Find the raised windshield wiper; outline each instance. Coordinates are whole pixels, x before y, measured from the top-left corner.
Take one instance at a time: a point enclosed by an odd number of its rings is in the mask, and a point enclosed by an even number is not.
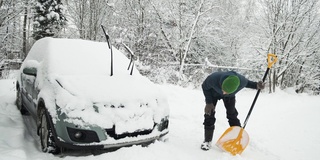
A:
[[[101,25],[102,29],[104,33],[105,34],[109,49],[110,49],[111,53],[111,69],[110,76],[113,76],[113,54],[112,47],[110,42],[110,38],[108,34],[106,32],[103,25]]]
[[[125,48],[130,54],[130,62],[127,70],[130,70],[130,75],[134,74],[133,73],[134,65],[134,56],[135,56],[133,52],[129,47],[124,44],[123,44]],[[113,76],[113,53],[111,44],[109,35],[106,32],[103,25],[101,25],[103,31],[105,35],[108,45],[109,48],[111,52],[111,72],[110,76]],[[131,67],[131,71],[130,69]]]
[[[133,52],[129,47],[124,44],[123,44],[125,48],[130,54],[130,62],[128,67],[127,70],[129,70],[131,66],[130,76],[131,75],[133,74],[134,62],[134,56],[135,56]]]

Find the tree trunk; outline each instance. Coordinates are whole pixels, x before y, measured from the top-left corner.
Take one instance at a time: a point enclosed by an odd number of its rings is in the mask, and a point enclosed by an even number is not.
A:
[[[23,54],[21,58],[21,55],[20,58],[24,59],[25,56],[26,58],[27,52],[27,28],[28,12],[28,0],[25,0],[25,8],[24,12],[23,27],[23,43],[22,50]]]
[[[201,9],[203,5],[203,3],[205,2],[201,1],[199,6],[197,14],[191,29],[190,32],[190,34],[186,45],[185,46],[183,56],[181,60],[181,62],[179,72],[180,79],[182,78],[184,65],[185,65],[185,60],[189,50],[191,43],[194,32],[195,34],[195,29],[201,15]]]

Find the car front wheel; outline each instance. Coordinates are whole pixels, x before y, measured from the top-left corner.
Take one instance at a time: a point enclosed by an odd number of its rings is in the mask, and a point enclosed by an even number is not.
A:
[[[52,129],[48,121],[49,120],[48,116],[49,118],[48,114],[45,109],[41,109],[40,114],[40,123],[39,134],[41,143],[41,147],[43,152],[46,152],[54,154],[59,154],[60,152],[60,148],[55,145],[55,143],[54,138],[52,133]]]

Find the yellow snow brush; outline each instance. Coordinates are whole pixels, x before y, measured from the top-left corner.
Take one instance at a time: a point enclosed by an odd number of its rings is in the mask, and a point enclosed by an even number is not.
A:
[[[223,150],[233,155],[241,154],[245,149],[247,146],[249,142],[249,136],[245,130],[244,129],[250,116],[257,99],[259,95],[261,90],[259,88],[258,90],[252,104],[250,109],[244,122],[244,123],[243,127],[235,126],[228,128],[218,140],[216,143],[217,146]],[[277,56],[274,54],[269,53],[268,56],[268,67],[265,73],[262,81],[264,82],[269,71],[272,66],[277,60]]]

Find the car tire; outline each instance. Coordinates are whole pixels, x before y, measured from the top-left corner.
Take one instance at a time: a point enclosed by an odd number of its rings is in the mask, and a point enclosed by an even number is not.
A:
[[[20,92],[20,88],[17,88],[17,92],[15,93],[17,93],[16,98],[16,105],[18,109],[22,115],[27,115],[28,113],[27,109],[24,107],[22,100],[22,93]]]
[[[49,120],[49,116],[46,110],[47,109],[42,108],[40,112],[40,123],[39,134],[40,138],[41,148],[43,152],[55,154],[59,154],[61,150],[60,149],[60,148],[56,146],[55,141],[53,135],[52,128],[50,125]]]

